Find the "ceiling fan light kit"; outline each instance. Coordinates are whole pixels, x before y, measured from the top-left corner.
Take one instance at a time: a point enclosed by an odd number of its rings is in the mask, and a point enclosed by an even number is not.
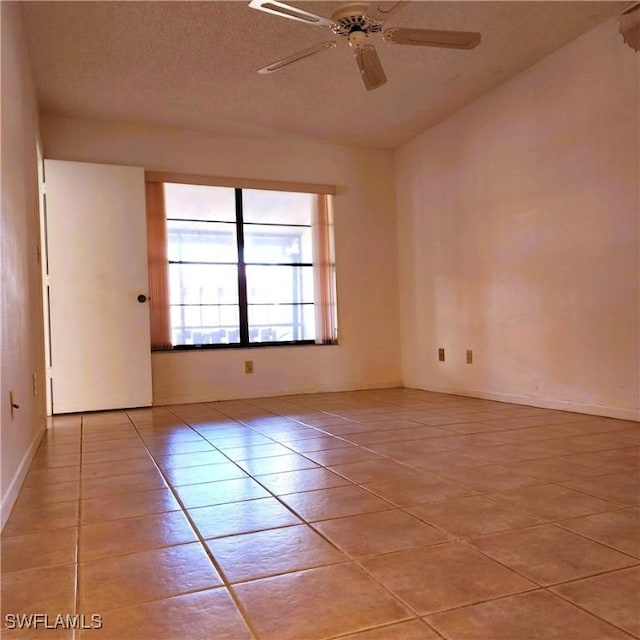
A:
[[[328,29],[337,37],[346,39],[353,52],[364,85],[367,90],[375,89],[386,83],[387,79],[376,49],[369,39],[374,36],[390,44],[411,45],[469,50],[475,48],[480,42],[482,34],[475,32],[451,31],[393,27],[383,31],[383,20],[375,18],[368,13],[370,6],[365,3],[351,3],[340,8],[333,13],[330,20],[323,17],[275,0],[251,0],[249,7],[281,17]],[[258,70],[262,74],[273,73],[291,64],[320,52],[335,48],[337,44],[336,39],[314,45],[309,48],[276,61]],[[375,8],[376,13],[384,18],[406,3],[401,1],[390,6],[384,5]]]

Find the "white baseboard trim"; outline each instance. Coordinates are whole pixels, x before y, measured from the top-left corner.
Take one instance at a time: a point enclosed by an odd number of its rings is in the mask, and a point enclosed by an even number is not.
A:
[[[25,478],[39,444],[46,429],[44,425],[36,433],[30,445],[24,455],[12,479],[3,495],[0,505],[0,533],[3,529],[9,517]]]
[[[613,407],[567,400],[562,400],[487,391],[470,390],[433,386],[426,387],[414,384],[404,384],[409,388],[461,396],[543,408],[584,414],[593,415],[640,422],[640,409]]]

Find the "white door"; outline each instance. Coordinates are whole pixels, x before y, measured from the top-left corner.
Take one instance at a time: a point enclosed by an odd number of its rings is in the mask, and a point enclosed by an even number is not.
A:
[[[139,302],[138,296],[148,296],[148,281],[144,170],[140,168],[50,160],[45,160],[45,188],[50,310],[51,366],[53,413],[62,413],[144,406],[151,405],[151,364],[148,302]]]

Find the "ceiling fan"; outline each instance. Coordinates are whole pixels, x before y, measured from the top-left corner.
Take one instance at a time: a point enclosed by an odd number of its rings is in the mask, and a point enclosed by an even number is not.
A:
[[[327,29],[340,38],[346,39],[353,52],[364,84],[367,90],[375,89],[385,84],[387,80],[375,47],[370,42],[371,38],[380,37],[383,41],[394,44],[463,49],[474,49],[480,42],[482,34],[475,32],[405,28],[388,28],[383,30],[384,19],[407,2],[397,2],[385,5],[379,5],[373,9],[375,17],[368,13],[370,6],[365,3],[352,3],[345,5],[334,12],[329,19],[284,3],[277,0],[251,0],[249,4],[251,8],[267,12],[282,17]],[[338,40],[333,39],[316,44],[309,48],[276,61],[258,70],[262,74],[273,73],[291,64],[315,54],[335,48]]]

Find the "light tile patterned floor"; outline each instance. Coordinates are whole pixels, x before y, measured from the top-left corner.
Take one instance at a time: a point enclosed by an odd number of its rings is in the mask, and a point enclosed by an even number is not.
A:
[[[401,640],[601,640],[640,637],[640,430],[637,423],[405,389],[395,389],[208,403],[58,417],[45,435],[2,536],[2,615],[23,613],[70,614],[102,615],[102,629],[3,630],[2,638],[71,638],[75,640],[251,640]]]

